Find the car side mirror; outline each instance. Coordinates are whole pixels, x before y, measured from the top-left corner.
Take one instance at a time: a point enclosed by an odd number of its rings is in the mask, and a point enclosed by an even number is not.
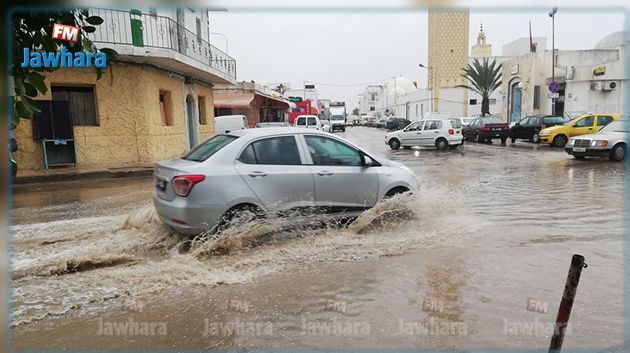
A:
[[[369,167],[373,165],[374,163],[374,161],[368,156],[363,154],[362,156],[363,162],[363,166],[365,167]]]

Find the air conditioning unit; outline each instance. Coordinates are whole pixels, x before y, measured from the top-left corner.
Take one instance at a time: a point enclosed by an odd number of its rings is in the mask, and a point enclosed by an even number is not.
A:
[[[600,91],[604,89],[604,82],[600,81],[596,81],[591,83],[591,90],[598,91]]]
[[[617,89],[618,83],[615,81],[604,81],[603,86],[603,90],[606,91],[611,91]]]

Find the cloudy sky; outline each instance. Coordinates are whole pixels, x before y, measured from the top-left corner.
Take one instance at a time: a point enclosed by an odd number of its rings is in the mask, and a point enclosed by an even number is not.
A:
[[[426,85],[426,71],[419,68],[418,63],[427,63],[427,36],[428,20],[426,10],[406,10],[381,12],[323,11],[275,11],[253,12],[241,9],[231,9],[226,12],[211,12],[210,17],[211,32],[219,32],[228,37],[229,54],[237,60],[238,81],[253,80],[260,83],[275,82],[290,82],[294,88],[301,87],[303,81],[315,83],[319,97],[345,101],[350,108],[357,106],[358,97],[367,83],[378,83],[394,76],[404,76],[419,82],[422,86]],[[547,48],[551,49],[551,21],[546,10],[508,12],[471,10],[469,45],[475,44],[481,21],[488,41],[493,47],[493,55],[501,55],[502,45],[520,37],[528,37],[528,22],[532,22],[532,36],[547,36]],[[624,15],[618,12],[580,12],[561,9],[556,14],[556,47],[562,49],[590,49],[605,35],[624,28]],[[225,49],[225,41],[221,36],[213,35],[210,40],[219,48]]]

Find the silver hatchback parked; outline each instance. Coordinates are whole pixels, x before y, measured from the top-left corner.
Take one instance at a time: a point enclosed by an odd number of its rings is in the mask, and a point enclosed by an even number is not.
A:
[[[307,214],[310,220],[315,215],[323,218],[355,216],[384,198],[393,194],[417,190],[417,181],[412,171],[400,163],[374,157],[346,140],[317,130],[288,127],[283,128],[249,129],[218,135],[197,146],[181,158],[157,163],[154,172],[156,193],[153,201],[159,217],[167,224],[179,232],[187,234],[197,234],[204,230],[219,231],[229,226],[232,219],[240,214],[249,212],[259,217],[274,215],[294,216]]]

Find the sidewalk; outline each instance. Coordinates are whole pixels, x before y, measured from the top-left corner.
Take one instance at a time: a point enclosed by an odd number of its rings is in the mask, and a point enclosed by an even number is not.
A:
[[[90,168],[82,167],[70,167],[35,170],[19,170],[17,175],[12,184],[23,184],[62,181],[76,180],[90,178],[112,178],[133,177],[150,176],[153,172],[153,165],[142,165],[117,168],[94,167]]]

